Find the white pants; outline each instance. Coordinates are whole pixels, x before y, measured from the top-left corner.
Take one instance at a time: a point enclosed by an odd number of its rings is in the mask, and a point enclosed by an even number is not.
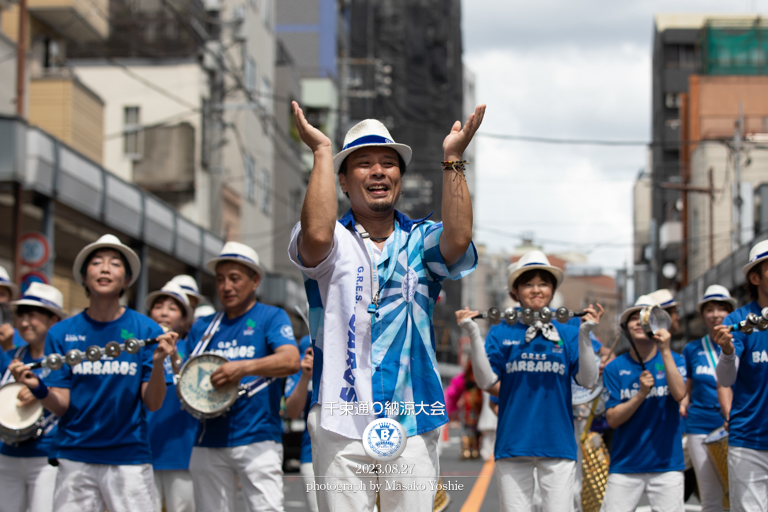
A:
[[[573,491],[575,472],[575,461],[561,458],[526,457],[496,459],[496,474],[498,482],[500,501],[500,510],[505,511],[529,511],[533,509],[534,501],[534,490],[537,479],[541,494],[541,511],[546,512],[557,512],[571,510],[573,499]],[[536,469],[536,480],[534,476],[534,469]]]
[[[408,466],[408,475],[380,476],[370,471],[362,472],[359,466],[379,464],[385,469],[387,463],[380,462],[368,456],[363,447],[362,441],[348,438],[319,427],[320,413],[319,405],[314,405],[310,412],[307,424],[312,440],[312,455],[317,488],[318,509],[322,512],[352,511],[362,512],[375,510],[376,488],[380,485],[381,511],[428,512],[433,510],[439,467],[437,448],[440,429],[409,437],[404,452],[390,463],[399,467]],[[412,486],[412,490],[395,490],[386,488],[393,485]],[[352,489],[340,493],[337,486],[342,484]]]
[[[729,488],[731,511],[736,512],[749,512],[758,511],[763,512],[768,510],[768,451],[729,446],[728,451]]]
[[[54,512],[63,512],[122,512],[149,511],[154,509],[156,497],[151,464],[123,465],[90,464],[63,459],[59,459],[59,466],[54,495]]]
[[[166,512],[195,512],[195,506],[192,479],[189,470],[154,470],[154,479],[156,491],[156,512],[162,512],[164,503]]]
[[[482,431],[481,443],[479,451],[482,459],[486,461],[493,459],[494,455],[494,451],[496,438],[496,429],[492,430],[486,430]]]
[[[307,501],[310,512],[318,512],[318,504],[315,490],[312,487],[315,481],[314,475],[313,464],[310,462],[300,464],[300,473],[303,479],[305,487]]]
[[[12,457],[0,454],[0,489],[2,489],[2,498],[0,498],[0,512],[51,512],[53,508],[53,500],[54,488],[56,480],[57,468],[49,465],[46,457],[33,457],[29,458],[17,457]]]
[[[695,471],[702,508],[702,512],[722,512],[722,487],[716,470],[709,457],[707,448],[703,441],[707,436],[704,434],[687,434],[687,446],[692,465]]]
[[[653,512],[684,512],[684,475],[682,471],[671,471],[658,473],[641,473],[627,474],[611,473],[608,478],[605,497],[600,512],[633,512],[644,493],[646,494]]]
[[[213,448],[193,447],[189,470],[193,479],[196,509],[201,512],[231,512],[235,511],[236,484],[238,476],[241,484],[247,512],[283,511],[283,445],[274,441],[264,441],[241,446],[226,448]]]

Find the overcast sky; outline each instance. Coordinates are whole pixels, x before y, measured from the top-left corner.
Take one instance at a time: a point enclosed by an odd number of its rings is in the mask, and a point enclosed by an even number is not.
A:
[[[565,138],[650,141],[651,103],[651,57],[654,14],[659,12],[768,13],[768,0],[620,0],[540,0],[533,2],[502,0],[463,0],[464,63],[476,76],[477,103],[485,102],[489,106],[480,132]],[[475,202],[476,240],[494,250],[510,250],[520,242],[517,234],[530,231],[547,252],[578,251],[588,254],[590,262],[610,270],[632,263],[632,186],[640,170],[646,166],[647,150],[643,147],[566,146],[506,141],[477,137],[477,196]]]

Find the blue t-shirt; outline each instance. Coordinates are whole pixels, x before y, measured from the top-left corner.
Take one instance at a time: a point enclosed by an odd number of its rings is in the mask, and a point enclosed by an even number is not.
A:
[[[312,463],[311,440],[307,428],[305,427],[302,437],[300,463]],[[291,396],[300,379],[302,372],[300,371],[286,379],[285,394],[286,398]],[[302,360],[305,356],[305,352],[311,345],[311,339],[308,334],[299,341],[299,350]],[[307,397],[304,409],[304,419],[307,420],[312,400],[311,380],[308,387]]]
[[[498,425],[495,452],[495,459],[524,456],[576,459],[576,447],[572,417],[571,378],[578,373],[578,328],[569,325],[553,324],[562,340],[555,342],[544,339],[540,334],[528,343],[524,342],[527,326],[520,323],[511,326],[503,321],[489,330],[486,340],[486,349],[492,369],[500,378]]]
[[[19,348],[17,347],[22,347],[27,345],[26,341],[22,338],[17,329],[14,329],[13,339],[14,347]]]
[[[56,435],[59,418],[48,411],[44,409],[42,428],[43,432],[38,438],[25,441],[16,446],[0,443],[0,454],[13,457],[48,457],[52,446],[52,441]],[[36,359],[32,358],[26,345],[6,352],[1,352],[0,365],[0,375],[5,381],[7,367],[13,359],[20,359],[22,363],[29,364],[42,360],[43,358]],[[40,378],[45,378],[51,370],[44,368],[39,368],[32,371]],[[8,382],[14,382],[13,376],[8,372]]]
[[[273,379],[268,386],[250,397],[242,396],[237,400],[226,414],[199,423],[195,446],[208,447],[234,447],[269,440],[282,443],[282,425],[279,413],[284,379]],[[205,351],[216,353],[232,361],[263,358],[272,354],[281,345],[296,345],[289,317],[283,309],[258,303],[241,316],[231,319],[224,315],[216,332],[211,339]],[[210,315],[199,320],[194,324],[188,337],[188,346],[192,352],[215,315]],[[265,378],[257,376],[247,376],[240,380],[242,386]]]
[[[688,343],[684,348],[683,353],[685,360],[688,379],[692,379],[693,384],[687,418],[685,422],[685,432],[692,434],[708,434],[723,425],[723,419],[719,412],[719,404],[717,396],[717,384],[714,368],[709,364],[702,338]],[[719,356],[721,350],[719,346],[712,343],[715,353]]]
[[[736,381],[733,386],[733,399],[729,421],[729,445],[759,450],[768,450],[768,394],[766,390],[768,386],[768,331],[761,332],[756,330],[750,336],[737,331],[733,333],[735,353],[739,358],[739,367]],[[750,303],[728,315],[723,322],[724,325],[731,325],[745,319],[749,312],[759,314],[761,309],[756,301]]]
[[[156,411],[147,413],[147,419],[154,470],[188,470],[198,424],[198,420],[182,409],[173,380],[173,370],[169,356],[164,362],[166,380],[170,382],[167,387],[166,397],[161,408]],[[182,361],[186,360],[188,356],[188,346],[184,340],[179,340],[176,345],[177,351]]]
[[[644,401],[624,424],[615,429],[611,452],[610,473],[651,473],[684,470],[682,439],[683,426],[680,420],[679,404],[669,393],[662,355],[657,351],[656,355],[644,365],[651,372],[656,382]],[[610,395],[605,408],[610,409],[627,401],[638,392],[640,387],[639,380],[642,370],[640,363],[634,360],[628,352],[615,359],[605,367],[603,374],[603,382]],[[685,380],[686,374],[685,361],[682,356],[672,353],[677,369]]]
[[[70,388],[70,406],[60,421],[56,457],[93,464],[124,465],[152,463],[145,412],[141,396],[142,383],[149,380],[152,369],[152,358],[155,345],[142,348],[138,354],[130,354],[124,351],[116,359],[103,356],[100,361],[92,362],[85,360],[73,368],[65,364],[61,370],[51,372],[45,380],[48,387]],[[46,343],[46,354],[57,353],[64,355],[67,351],[76,348],[84,352],[91,345],[105,346],[110,341],[122,342],[128,338],[147,339],[162,335],[164,331],[159,325],[146,316],[125,307],[124,313],[117,319],[109,322],[99,322],[89,317],[86,311],[56,323],[48,332]]]

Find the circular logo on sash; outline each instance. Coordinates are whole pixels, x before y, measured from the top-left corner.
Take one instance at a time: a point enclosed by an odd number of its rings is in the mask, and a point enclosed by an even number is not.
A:
[[[403,277],[401,286],[402,290],[402,294],[405,301],[409,303],[413,298],[415,294],[418,283],[418,277],[415,271],[411,268],[409,268],[405,276]]]
[[[363,445],[366,452],[370,457],[380,461],[390,461],[399,457],[404,450],[406,445],[407,439],[405,430],[401,424],[393,419],[385,418],[380,418],[370,423],[366,428],[363,434]]]

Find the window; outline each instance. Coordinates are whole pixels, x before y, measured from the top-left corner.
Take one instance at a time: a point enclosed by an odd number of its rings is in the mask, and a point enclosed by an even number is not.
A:
[[[244,194],[247,200],[255,204],[256,196],[256,167],[254,159],[250,155],[246,154],[243,156],[244,166]]]
[[[131,159],[136,160],[141,159],[143,148],[143,134],[140,117],[140,107],[135,106],[124,107],[124,122],[123,126],[124,140],[124,154]]]
[[[255,60],[244,52],[244,77],[245,85],[248,91],[252,94],[256,94],[257,80],[257,66]],[[243,47],[245,48],[245,44]]]
[[[261,170],[262,180],[262,198],[261,204],[263,213],[268,216],[271,212],[271,175],[269,171],[265,168]]]
[[[273,99],[272,94],[272,85],[270,80],[264,75],[261,82],[261,88],[259,92],[259,102],[262,109],[266,114],[271,116],[272,112],[272,108],[271,107]]]
[[[272,10],[272,0],[263,0],[259,3],[261,3],[261,9],[262,21],[266,27],[271,28]]]

